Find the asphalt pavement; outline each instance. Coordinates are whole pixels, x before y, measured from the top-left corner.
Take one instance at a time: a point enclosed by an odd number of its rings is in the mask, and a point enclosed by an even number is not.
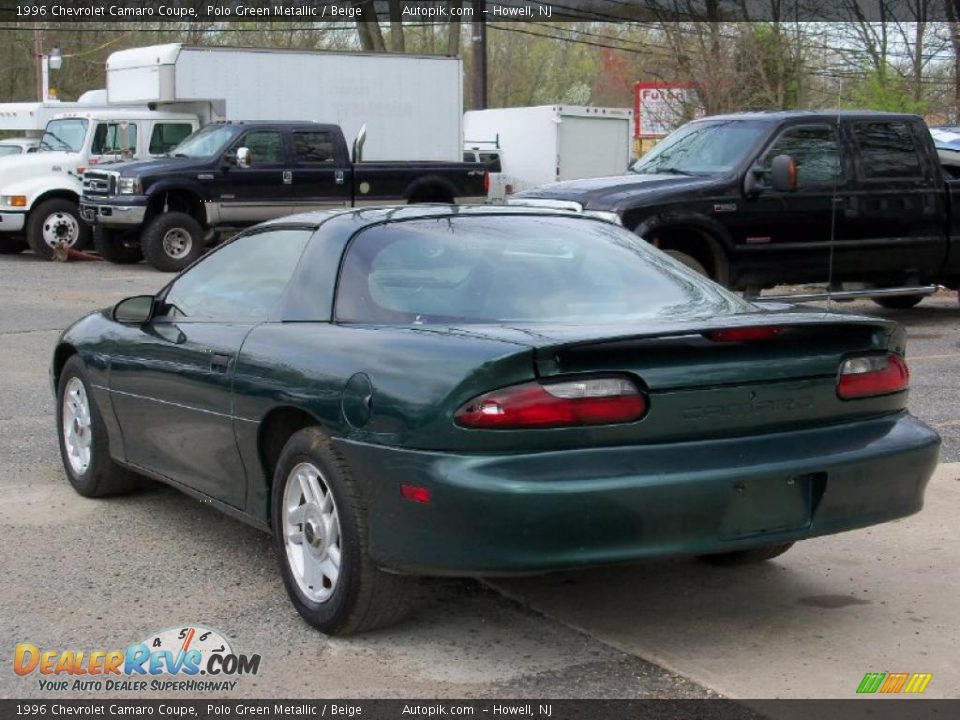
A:
[[[121,649],[163,628],[197,624],[222,630],[240,651],[262,655],[260,674],[241,679],[229,697],[711,697],[849,697],[867,671],[933,672],[927,696],[960,696],[956,651],[960,614],[949,579],[956,576],[958,536],[953,516],[960,499],[960,466],[943,465],[928,492],[926,510],[912,518],[871,529],[805,542],[767,566],[724,570],[682,560],[515,580],[490,586],[471,581],[447,580],[426,582],[414,617],[393,628],[349,639],[326,639],[301,622],[282,590],[268,537],[168,488],[156,485],[135,495],[99,502],[78,497],[66,484],[58,455],[47,370],[57,332],[85,313],[128,296],[156,291],[171,278],[143,265],[120,267],[101,262],[47,263],[28,254],[0,257],[0,544],[5,550],[0,598],[0,647],[11,656],[15,644],[29,642],[47,649]],[[960,462],[958,305],[955,297],[944,293],[909,311],[882,310],[865,301],[837,307],[895,318],[908,328],[912,410],[944,435],[943,461]],[[16,677],[8,661],[0,673],[0,697],[76,697],[40,690],[36,676]],[[143,697],[141,693],[119,691],[115,697]]]

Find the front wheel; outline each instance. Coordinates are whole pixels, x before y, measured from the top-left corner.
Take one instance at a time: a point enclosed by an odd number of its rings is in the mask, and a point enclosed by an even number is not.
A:
[[[89,246],[91,238],[91,228],[81,220],[78,205],[72,201],[60,198],[54,198],[38,204],[29,214],[26,230],[26,239],[31,248],[37,256],[48,260],[53,258],[54,248],[64,246],[68,249],[82,250]]]
[[[891,309],[909,309],[914,307],[920,303],[925,296],[923,295],[900,295],[898,296],[881,296],[871,298],[874,303],[884,308]]]
[[[272,493],[272,523],[275,549],[285,587],[294,606],[307,622],[327,635],[347,635],[391,624],[405,615],[411,603],[417,581],[410,577],[385,573],[376,566],[368,553],[368,533],[367,514],[359,487],[349,467],[339,456],[326,436],[318,428],[307,428],[293,435],[283,449],[274,474]]]
[[[205,245],[203,228],[198,221],[187,213],[179,212],[167,212],[157,216],[148,224],[141,237],[141,245],[144,257],[148,263],[157,269],[166,272],[178,272],[186,267],[203,254]]]
[[[79,356],[74,355],[65,364],[59,377],[57,399],[59,444],[64,468],[70,484],[81,495],[92,498],[125,493],[137,488],[142,483],[136,475],[116,464],[110,456],[107,431],[91,391],[84,365]]]
[[[730,566],[754,564],[778,557],[788,551],[795,543],[790,542],[749,549],[724,553],[720,553],[698,556],[700,560],[709,564],[721,566]]]
[[[116,264],[134,264],[140,262],[143,258],[143,253],[135,232],[110,229],[99,227],[94,228],[93,235],[94,247],[104,259]]]

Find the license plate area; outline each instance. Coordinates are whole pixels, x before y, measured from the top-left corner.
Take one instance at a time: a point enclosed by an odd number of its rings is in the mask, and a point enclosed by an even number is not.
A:
[[[735,481],[732,485],[719,530],[719,538],[725,540],[736,539],[772,533],[801,530],[810,526],[813,515],[826,487],[827,475],[824,471],[796,476],[755,478]]]

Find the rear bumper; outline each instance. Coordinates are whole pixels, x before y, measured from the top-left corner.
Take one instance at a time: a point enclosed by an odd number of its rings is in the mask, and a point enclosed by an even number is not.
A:
[[[808,538],[867,526],[913,514],[922,508],[924,490],[939,458],[939,434],[905,412],[890,416],[839,426],[747,438],[522,454],[471,455],[405,450],[340,441],[340,450],[364,484],[369,513],[371,555],[385,567],[424,574],[490,575],[533,572],[620,562],[667,555],[723,552]],[[399,485],[409,483],[430,489],[431,503],[419,504],[400,498]]]
[[[23,231],[26,214],[19,212],[4,211],[0,213],[0,233],[19,233]]]

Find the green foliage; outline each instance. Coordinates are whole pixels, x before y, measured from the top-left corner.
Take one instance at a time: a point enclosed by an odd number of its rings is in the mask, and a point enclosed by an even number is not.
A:
[[[889,68],[884,74],[871,69],[865,71],[864,78],[850,87],[849,91],[844,91],[841,100],[841,106],[845,108],[895,112],[905,112],[923,115],[927,111],[926,103],[922,100],[915,100],[912,96],[905,80]]]

